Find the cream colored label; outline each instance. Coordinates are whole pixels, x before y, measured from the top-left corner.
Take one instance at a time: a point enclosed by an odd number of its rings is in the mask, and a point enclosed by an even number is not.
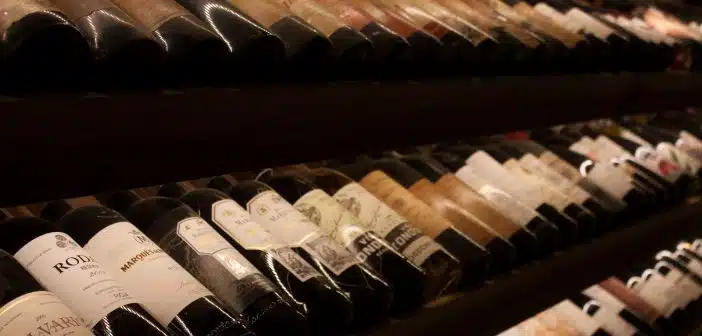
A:
[[[360,226],[360,221],[352,213],[348,211],[325,192],[319,189],[315,189],[308,192],[298,199],[293,205],[298,210],[319,226],[325,233],[341,244],[348,246],[355,238],[368,231]]]
[[[543,163],[538,158],[531,154],[525,154],[520,160],[520,164],[531,173],[540,177],[552,185],[553,187],[569,197],[573,203],[582,205],[587,200],[590,198],[590,194],[561,175]]]
[[[140,303],[163,325],[167,326],[180,311],[196,300],[213,294],[144,234],[129,222],[117,222],[101,230],[88,241],[85,248],[131,292],[140,299]],[[145,287],[145,280],[149,285]]]
[[[552,310],[561,317],[569,322],[571,326],[575,328],[580,333],[583,335],[591,335],[601,327],[598,322],[589,316],[569,300],[565,300],[549,309]]]
[[[600,134],[594,141],[596,149],[596,155],[600,161],[607,161],[618,158],[630,158],[633,156],[628,151],[623,148],[618,144],[607,137]]]
[[[438,251],[443,250],[441,246],[415,228],[411,226],[405,230],[404,226],[408,221],[377,198],[357,183],[349,183],[334,194],[333,198],[355,215],[366,228],[370,229],[395,247],[413,262],[418,265],[422,265],[429,257]]]
[[[523,185],[527,185],[532,197],[538,195],[538,199],[542,200],[558,209],[556,210],[563,211],[569,204],[569,198],[541,181],[537,176],[527,173],[519,164],[516,160],[510,159],[503,165],[516,177],[521,181]]]
[[[289,8],[293,13],[300,17],[323,33],[328,37],[341,28],[346,26],[341,20],[337,18],[323,7],[311,0],[275,0]]]
[[[591,315],[593,319],[600,323],[602,325],[602,329],[611,334],[611,335],[632,336],[637,334],[637,329],[623,319],[618,315],[618,311],[613,310],[605,306],[601,306],[597,312],[593,315]]]
[[[672,283],[668,280],[658,274],[653,274],[650,278],[640,283],[633,289],[638,295],[659,311],[663,313],[663,316],[670,317],[679,304],[678,294],[672,289]]]
[[[598,160],[600,159],[597,155],[595,142],[591,138],[584,136],[576,142],[572,144],[568,149],[572,151],[578,153],[587,157],[594,160]]]
[[[244,0],[227,0],[238,8],[264,26],[269,28],[274,24],[283,18],[291,15],[288,9],[277,2],[270,1]]]
[[[623,170],[605,163],[595,163],[592,168],[588,173],[588,177],[599,186],[604,189],[609,193],[619,199],[622,200],[627,193],[633,188],[633,182],[632,178],[622,171]]]
[[[574,22],[578,22],[580,26],[586,29],[601,39],[606,40],[609,36],[614,34],[615,32],[604,24],[598,21],[590,15],[584,12],[578,8],[571,8],[564,16]]]
[[[421,229],[427,235],[434,238],[447,229],[454,227],[451,222],[444,218],[434,210],[398,183],[381,171],[376,170],[367,175],[359,182],[364,188],[372,193],[387,205],[405,218],[414,226]]]
[[[474,173],[488,181],[493,185],[505,191],[515,197],[521,202],[533,209],[545,202],[540,193],[530,184],[523,184],[518,177],[514,176],[503,166],[484,151],[477,151],[466,160],[466,166],[470,167]]]
[[[175,17],[190,14],[187,10],[172,0],[111,0],[146,28],[150,32],[157,28],[163,23]]]
[[[92,13],[95,11],[116,6],[108,0],[92,0],[88,1],[70,0],[50,0],[65,14],[69,17],[70,20],[75,21]]]
[[[297,278],[299,281],[304,282],[309,279],[320,276],[322,275],[318,272],[306,261],[291,249],[286,247],[270,250],[275,259]]]
[[[25,16],[32,13],[42,11],[58,11],[56,7],[47,0],[0,0],[0,32],[4,33],[11,25]]]
[[[212,204],[212,221],[244,248],[250,250],[268,250],[284,246],[278,241],[264,228],[259,224],[253,221],[250,214],[236,202],[230,199],[223,199]]]
[[[95,260],[92,255],[81,247],[68,235],[58,232],[44,234],[34,239],[19,249],[14,256],[43,286],[57,295],[83,318],[87,326],[92,328],[106,316],[113,311],[124,305],[137,303],[136,299],[113,277],[111,273]]]
[[[260,224],[276,237],[291,247],[300,247],[304,249],[333,272],[338,275],[358,262],[350,252],[324,234],[316,224],[302,214],[275,192],[269,190],[261,192],[247,202],[247,209],[254,220]]]
[[[73,312],[52,293],[45,291],[37,291],[22,295],[3,305],[0,309],[0,336],[42,336],[46,335],[57,336],[93,336],[92,332],[84,326],[85,321]]]

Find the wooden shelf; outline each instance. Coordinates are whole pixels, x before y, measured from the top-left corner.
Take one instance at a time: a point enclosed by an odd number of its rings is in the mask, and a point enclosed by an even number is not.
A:
[[[679,241],[702,236],[702,228],[699,224],[699,219],[702,214],[702,202],[679,206],[665,213],[653,216],[630,227],[605,235],[590,242],[559,253],[549,259],[525,266],[510,274],[497,279],[481,288],[464,294],[443,304],[425,308],[409,318],[392,324],[373,334],[377,336],[400,335],[404,336],[437,335],[445,336],[456,335],[494,335],[547,308],[569,296],[638,262],[653,261],[653,257],[658,250],[674,248]]]
[[[439,80],[416,82],[365,82],[196,89],[180,91],[130,93],[110,95],[60,95],[0,99],[3,122],[0,126],[0,148],[5,164],[0,179],[0,206],[5,206],[214,175],[221,173],[293,163],[408,145],[408,139],[417,144],[611,116],[686,107],[702,103],[702,77],[689,74],[620,74],[541,77],[506,77],[485,79]]]

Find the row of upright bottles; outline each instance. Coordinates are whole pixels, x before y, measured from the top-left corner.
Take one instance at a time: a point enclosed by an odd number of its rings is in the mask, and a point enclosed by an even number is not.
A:
[[[702,294],[702,240],[696,239],[681,242],[671,250],[658,251],[653,259],[644,262],[573,295],[540,313],[499,334],[499,336],[556,335],[562,336],[577,335],[627,336],[642,335],[691,335],[690,331],[699,325],[699,313]]]
[[[383,78],[392,77],[543,74],[626,71],[661,71],[669,68],[696,69],[702,32],[702,11],[693,7],[679,7],[632,1],[591,3],[580,0],[274,0],[6,0],[0,6],[0,19],[3,89],[9,91],[44,86],[71,88],[73,84],[93,89],[121,85],[164,85],[222,84],[245,78],[268,79],[272,76],[302,78]]]
[[[100,335],[338,335],[367,332],[391,319],[403,319],[438,297],[482,286],[486,280],[619,228],[680,203],[698,192],[702,147],[702,124],[693,110],[676,116],[663,115],[591,122],[348,157],[263,170],[256,175],[232,174],[8,208],[2,211],[0,248],[6,252],[0,270],[7,294],[0,309],[0,320],[23,308],[31,317],[9,321],[13,332],[0,335],[26,335],[35,329],[38,316],[61,321],[50,309],[41,311],[44,299],[55,303],[71,314],[63,324]],[[14,276],[28,278],[17,262],[39,283],[26,282],[26,293],[16,293]],[[36,292],[37,299],[25,300],[22,295]]]

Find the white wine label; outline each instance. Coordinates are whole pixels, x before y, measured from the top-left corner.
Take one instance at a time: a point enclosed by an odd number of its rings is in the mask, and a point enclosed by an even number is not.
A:
[[[556,208],[557,210],[562,211],[569,205],[570,201],[567,196],[556,190],[542,180],[537,176],[529,173],[523,169],[519,163],[515,160],[510,160],[504,164],[512,174],[521,180],[526,185],[531,186],[530,192],[540,194],[539,198],[544,200]]]
[[[270,190],[266,190],[256,195],[248,201],[246,207],[251,216],[254,221],[260,224],[268,231],[284,243],[291,247],[301,247],[305,241],[320,233],[320,229],[309,219],[297,210],[289,203],[278,194]]]
[[[348,211],[325,192],[320,189],[315,189],[306,193],[297,200],[293,205],[294,207],[322,229],[322,231],[339,243],[347,247],[358,237],[369,230],[360,226],[360,222],[352,213]]]
[[[269,232],[258,223],[254,222],[248,212],[236,202],[230,199],[224,199],[212,204],[212,221],[244,248],[248,250],[265,250],[278,248],[283,246]]]
[[[572,144],[569,148],[569,150],[580,154],[589,158],[593,160],[598,160],[596,150],[596,146],[593,140],[588,137],[584,136],[576,142]]]
[[[598,322],[589,316],[573,303],[568,300],[564,300],[549,309],[552,310],[566,320],[579,332],[583,335],[591,335],[601,327]]]
[[[683,173],[682,169],[673,163],[665,159],[654,149],[650,147],[643,147],[643,146],[636,149],[634,156],[636,160],[647,168],[670,182],[676,182],[681,177]]]
[[[626,336],[630,336],[637,335],[638,330],[618,315],[618,311],[613,310],[605,306],[601,306],[597,312],[591,317],[602,325],[602,329],[611,334],[611,335]]]
[[[254,220],[260,224],[276,237],[286,243],[291,247],[301,247],[337,275],[359,262],[349,251],[326,236],[317,225],[296,209],[275,192],[268,190],[258,194],[247,202],[247,209]]]
[[[194,301],[213,294],[150,239],[129,222],[117,222],[101,230],[90,239],[84,248],[92,254],[96,261],[101,263],[108,271],[112,272],[116,279],[138,298],[140,302],[162,325],[167,326],[179,312]],[[144,285],[144,280],[148,278],[149,286]]]
[[[540,193],[530,184],[521,183],[520,179],[514,176],[503,166],[484,151],[478,151],[466,159],[466,166],[469,167],[473,174],[477,175],[486,180],[490,183],[503,190],[515,197],[521,202],[530,207],[535,208],[545,202]],[[462,172],[465,177],[470,174],[469,172]],[[456,176],[459,176],[457,171]]]
[[[314,269],[311,265],[295,252],[291,249],[286,247],[275,249],[270,251],[275,259],[297,278],[299,281],[304,282],[315,277],[321,276],[321,274]]]
[[[536,217],[538,216],[538,213],[529,208],[501,190],[489,185],[485,185],[477,190],[479,194],[489,201],[491,205],[501,213],[520,225],[524,226]]]
[[[93,258],[90,253],[83,249],[68,235],[58,232],[44,234],[34,239],[17,251],[15,258],[46,288],[54,293],[85,320],[87,326],[92,328],[104,317],[112,311],[124,305],[137,303],[136,299],[114,278],[112,274]]]
[[[676,140],[675,146],[684,152],[689,156],[702,164],[702,147],[697,146],[692,142],[688,139],[680,138]]]
[[[595,140],[596,151],[598,159],[603,162],[618,158],[631,158],[633,155],[623,148],[618,144],[607,137],[600,134]]]
[[[533,10],[537,12],[550,18],[551,20],[567,30],[573,32],[579,32],[582,28],[574,22],[568,18],[563,14],[552,7],[544,3],[539,3],[533,6]]]
[[[248,260],[237,251],[215,230],[203,219],[199,217],[190,217],[182,220],[177,223],[176,228],[178,236],[184,241],[197,253],[201,255],[211,255],[230,273],[239,281],[248,275],[260,273]]]
[[[632,178],[625,173],[619,168],[612,166],[607,163],[595,163],[592,168],[588,173],[588,177],[599,186],[604,189],[609,193],[619,199],[622,200],[627,193],[633,188],[633,183]]]
[[[570,198],[571,202],[581,205],[592,196],[589,193],[566,178],[541,161],[535,156],[531,154],[525,154],[520,160],[520,164],[531,173],[538,176],[547,182],[551,184],[554,188]]]
[[[346,269],[359,263],[359,262],[350,252],[340,245],[335,242],[329,237],[323,234],[318,234],[307,240],[302,248],[309,253],[335,274],[339,275],[345,271]]]
[[[697,275],[702,277],[702,262],[699,261],[693,257],[688,257],[686,259],[689,261],[685,262],[685,264],[688,269]],[[683,255],[684,257],[684,253],[680,253]]]
[[[55,294],[45,291],[37,291],[22,295],[3,305],[0,309],[0,336],[91,336],[95,335],[85,326],[86,322],[67,307]]]
[[[333,196],[336,201],[357,217],[362,225],[376,233],[415,264],[422,265],[432,254],[444,249],[433,240],[422,233],[420,229],[410,226],[407,220],[382,202],[358,183],[352,182],[338,190]]]
[[[199,217],[189,217],[178,222],[176,226],[176,231],[179,237],[189,245],[196,253],[204,255],[211,255],[218,251],[233,247],[222,237],[205,221]]]
[[[581,26],[594,35],[601,39],[605,40],[611,35],[615,33],[612,29],[608,27],[604,24],[578,8],[572,8],[564,15],[572,21],[579,22]]]
[[[584,294],[597,301],[602,305],[606,306],[610,309],[618,312],[626,309],[626,305],[616,297],[610,294],[607,290],[603,289],[600,285],[594,285],[582,291]]]

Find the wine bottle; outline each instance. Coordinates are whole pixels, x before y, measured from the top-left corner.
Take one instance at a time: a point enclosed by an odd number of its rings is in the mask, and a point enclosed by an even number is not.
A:
[[[326,69],[332,60],[333,55],[332,44],[322,33],[299,17],[290,12],[287,8],[275,2],[270,1],[226,0],[231,4],[282,39],[284,43],[290,69],[308,73]]]
[[[3,335],[36,335],[47,334],[46,325],[55,325],[61,335],[88,336],[94,335],[85,325],[85,321],[64,304],[56,294],[46,290],[10,255],[4,251],[0,251],[0,292],[2,293],[0,301],[0,322],[3,326]]]
[[[485,179],[497,187],[507,192],[521,202],[538,212],[552,222],[557,225],[566,244],[574,242],[577,238],[577,228],[578,224],[571,218],[561,212],[552,205],[546,195],[541,193],[533,184],[527,183],[515,176],[490,155],[484,151],[466,147],[461,148],[451,148],[451,152],[459,155],[463,157],[465,161],[464,166],[466,171],[470,171]],[[459,170],[454,173],[460,177],[462,174]]]
[[[525,153],[514,147],[509,143],[501,143],[499,149],[517,159],[522,168],[546,181],[576,204],[587,210],[594,215],[599,223],[600,229],[608,229],[617,212],[608,209],[604,202],[590,194],[590,193],[565,178],[545,164],[534,155],[530,153]]]
[[[544,147],[533,141],[529,140],[522,140],[518,141],[511,141],[506,144],[519,151],[523,156],[532,155],[536,157],[540,162],[553,171],[557,173],[574,185],[581,188],[591,195],[600,204],[605,207],[607,211],[616,213],[621,215],[626,208],[627,204],[598,185],[587,177],[582,176],[578,170],[572,165]]]
[[[260,78],[262,72],[275,68],[284,61],[286,54],[285,43],[265,26],[269,22],[257,22],[260,17],[252,15],[253,21],[246,11],[248,7],[239,10],[239,1],[229,0],[175,0],[186,9],[193,13],[221,38],[234,53],[236,65],[250,65],[251,70]],[[297,24],[289,24],[289,28],[292,32],[296,32]],[[265,6],[264,2],[255,2],[261,4],[261,7]],[[244,70],[241,66],[239,70]]]
[[[351,327],[355,329],[362,329],[383,319],[388,312],[393,298],[393,293],[391,285],[361,264],[351,253],[324,233],[311,221],[267,185],[261,182],[252,180],[240,182],[233,185],[223,178],[219,177],[211,180],[207,187],[223,190],[239,204],[246,204],[246,208],[254,220],[323,273],[328,274],[338,286],[349,294],[354,304],[354,321]]]
[[[425,300],[430,301],[444,294],[453,291],[460,281],[461,273],[460,262],[432,239],[426,235],[360,185],[347,176],[333,169],[321,167],[302,171],[296,171],[295,175],[302,176],[329,194],[341,205],[356,216],[360,224],[377,234],[416,265],[426,272],[428,280],[425,289]]]
[[[215,189],[199,189],[188,191],[180,184],[172,183],[162,186],[158,193],[163,196],[177,198],[194,209],[204,219],[258,269],[279,287],[284,290],[279,293],[287,296],[291,301],[303,306],[308,315],[314,333],[322,335],[343,329],[353,321],[353,303],[347,294],[340,289],[328,275],[319,272],[292,250],[274,237],[259,224],[252,220],[248,212],[225,194]]]
[[[439,21],[458,32],[463,39],[469,41],[468,45],[464,43],[459,51],[459,60],[466,62],[471,62],[473,67],[479,67],[482,69],[466,69],[470,71],[498,71],[513,70],[519,66],[520,60],[530,60],[533,56],[532,51],[515,38],[499,30],[495,30],[495,35],[480,29],[474,24],[457,15],[453,10],[445,7],[439,3],[415,0],[383,0],[384,4],[396,10],[404,11],[413,17],[415,21],[422,26],[433,25],[433,21]],[[464,62],[463,66],[468,67],[472,65]]]
[[[660,333],[658,329],[651,324],[650,324],[642,318],[638,316],[635,312],[628,308],[626,304],[603,288],[598,283],[589,287],[582,292],[582,295],[586,296],[588,299],[596,301],[600,306],[605,308],[608,312],[601,312],[605,315],[613,314],[635,328],[639,332],[645,335],[654,335]]]
[[[592,156],[596,160],[603,162],[611,162],[615,165],[623,167],[626,172],[636,179],[638,183],[653,191],[656,196],[656,204],[663,206],[670,203],[672,185],[659,177],[654,173],[637,162],[620,146],[607,137],[586,127],[583,127],[577,131],[564,129],[559,132],[570,136],[573,142],[569,147],[570,150],[586,155]]]
[[[671,253],[670,251],[664,250],[656,254],[655,258],[657,261],[662,262],[669,267],[674,268],[674,271],[680,272],[681,279],[675,285],[688,294],[692,295],[692,300],[696,301],[699,300],[702,293],[702,277],[699,273],[688,268],[688,265],[693,265],[691,259],[682,253],[678,252]]]
[[[460,286],[465,288],[483,281],[490,262],[490,256],[483,247],[461,232],[452,223],[406,188],[412,185],[412,179],[401,179],[396,181],[382,170],[376,168],[369,164],[361,162],[338,167],[339,171],[358,182],[363,188],[370,192],[393,210],[408,220],[410,224],[421,230],[428,236],[432,238],[449,252],[458,258],[463,268],[463,274]]]
[[[603,305],[599,302],[582,293],[577,293],[568,297],[570,298],[567,299],[580,308],[589,316],[600,324],[602,329],[612,335],[623,335],[640,336],[644,334],[639,333],[638,329],[619,316],[615,310]]]
[[[606,292],[602,295],[599,291],[588,288],[588,293],[602,302],[615,306],[619,306],[613,299],[618,300],[634,313],[638,317],[647,324],[654,326],[656,330],[659,330],[664,332],[672,330],[672,328],[661,312],[638,295],[617,277],[610,277],[600,282],[598,286]],[[608,297],[610,294],[614,299]]]
[[[161,75],[161,65],[165,55],[164,49],[130,16],[112,2],[107,0],[50,0],[62,10],[84,35],[96,60],[94,72],[100,76],[94,76],[93,80],[101,86],[127,86],[140,85],[151,86],[158,85]]]
[[[381,170],[397,181],[402,181],[401,184],[410,186],[407,189],[452,223],[459,230],[474,241],[482,246],[491,254],[491,272],[500,273],[509,269],[516,260],[518,252],[514,246],[474,215],[454,202],[440,191],[435,185],[413,168],[396,159],[387,158],[372,161],[373,167]]]
[[[314,0],[350,27],[360,32],[368,38],[373,43],[373,48],[369,55],[369,60],[374,66],[385,69],[405,60],[408,56],[409,44],[405,39],[381,23],[376,21],[370,16],[357,8],[350,3],[338,0]]]
[[[320,228],[323,232],[355,254],[356,258],[376,272],[393,286],[394,296],[391,311],[394,315],[405,315],[420,307],[424,301],[424,291],[426,284],[426,274],[376,234],[362,226],[359,219],[337,202],[328,194],[303,177],[277,174],[262,180]]]
[[[55,294],[82,318],[85,325],[98,335],[131,335],[135,333],[146,335],[158,335],[167,336],[168,332],[161,328],[153,317],[149,315],[130,292],[112,276],[111,272],[95,260],[91,254],[80,247],[71,237],[60,231],[51,223],[43,219],[32,217],[19,217],[4,220],[0,225],[7,230],[0,240],[0,248],[14,255],[16,259],[43,286]]]
[[[487,225],[502,237],[515,246],[520,263],[540,255],[541,251],[534,234],[527,229],[520,226],[495,209],[447,169],[430,157],[416,156],[404,156],[399,159],[417,171],[434,184],[441,193],[468,211],[478,219]]]
[[[157,241],[161,248],[216,294],[231,311],[241,315],[252,330],[258,335],[278,335],[284,332],[291,335],[304,335],[308,333],[305,314],[279,294],[277,288],[191,208],[178,200],[164,197],[152,197],[138,200],[138,196],[129,207],[121,211],[128,219],[151,239]],[[131,194],[125,191],[120,193]]]
[[[56,78],[62,78],[60,85],[54,84],[48,84],[49,88],[66,86],[70,87],[83,84],[86,67],[90,62],[90,51],[86,41],[81,34],[62,11],[49,2],[41,0],[19,0],[15,1],[4,1],[0,6],[0,10],[3,14],[0,18],[0,32],[3,36],[0,40],[0,60],[3,64],[2,68],[4,73],[1,85],[4,90],[13,91],[46,86],[42,83],[56,83]],[[68,82],[72,78],[76,78],[75,82]],[[54,70],[47,73],[49,68]]]
[[[573,228],[576,236],[583,237],[590,237],[596,232],[599,225],[593,213],[577,203],[577,200],[570,199],[567,195],[556,189],[546,181],[542,180],[539,176],[530,173],[516,160],[498,147],[492,146],[484,146],[483,150],[500,163],[511,173],[521,181],[525,183],[530,184],[537,190],[541,191],[548,202],[567,217],[573,220],[577,224]]]
[[[42,216],[56,221],[59,229],[74,238],[76,243],[86,251],[132,293],[137,297],[150,314],[174,335],[192,335],[225,332],[234,335],[250,335],[249,330],[239,318],[229,313],[214,295],[137,228],[116,211],[101,205],[94,199],[82,198],[65,201],[57,201],[47,204],[42,210]]]
[[[409,61],[411,65],[420,68],[419,72],[423,72],[424,68],[435,62],[440,60],[442,45],[441,41],[436,37],[430,34],[417,25],[396,13],[386,10],[372,1],[368,0],[354,0],[349,2],[351,3],[374,19],[402,37],[409,43]]]
[[[674,322],[680,318],[687,300],[686,296],[674,288],[674,282],[677,278],[670,278],[666,277],[667,271],[671,269],[664,265],[660,265],[657,270],[648,269],[644,271],[640,277],[632,277],[627,282],[627,286],[630,288],[639,296],[662,313],[665,318]]]
[[[339,68],[343,67],[352,70],[360,66],[371,56],[373,45],[365,36],[340,20],[332,13],[322,6],[318,4],[313,0],[273,0],[286,7],[293,13],[300,17],[320,31],[332,42],[336,56],[336,62]]]
[[[173,0],[151,0],[146,2],[138,0],[113,0],[113,2],[139,23],[154,40],[158,41],[167,52],[167,58],[166,73],[171,82],[177,79],[200,80],[207,79],[226,67],[231,57],[231,49],[203,22]],[[192,68],[191,64],[199,64]]]
[[[562,247],[563,243],[558,227],[537,212],[519,201],[507,193],[493,185],[470,170],[463,169],[465,161],[460,157],[454,154],[446,152],[434,152],[431,157],[451,171],[456,173],[456,178],[486,199],[497,209],[504,215],[509,217],[513,221],[536,235],[543,244],[543,248],[542,253],[545,255],[554,250]]]

